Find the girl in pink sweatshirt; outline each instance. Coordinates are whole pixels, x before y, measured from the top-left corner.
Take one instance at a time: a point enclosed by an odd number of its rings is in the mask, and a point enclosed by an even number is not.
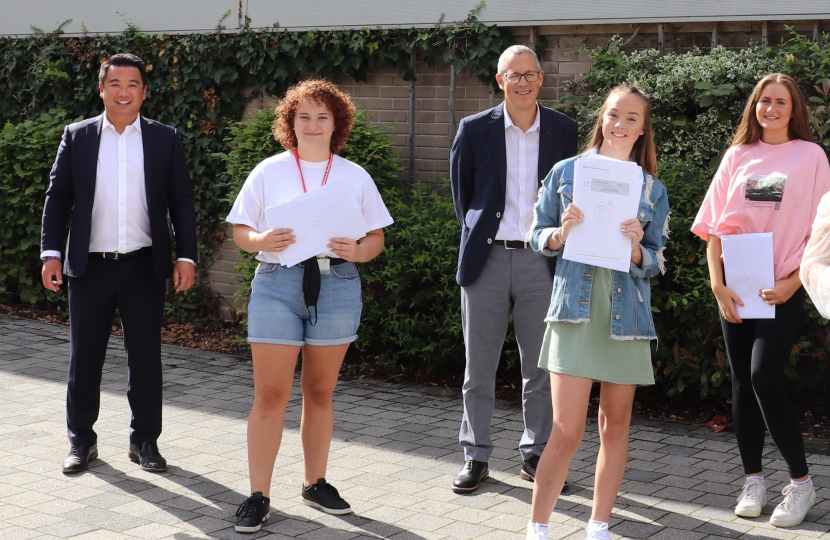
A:
[[[813,143],[805,100],[795,81],[787,75],[771,74],[761,79],[751,94],[730,148],[726,151],[692,227],[692,231],[706,241],[711,286],[718,305],[732,376],[733,420],[746,479],[734,513],[743,517],[758,517],[767,501],[762,465],[764,437],[767,429],[787,463],[792,481],[783,490],[784,498],[771,515],[770,523],[781,528],[800,524],[815,501],[815,492],[808,472],[798,416],[784,389],[784,373],[802,316],[805,293],[799,277],[801,260],[821,196],[830,190],[830,167],[823,148]],[[773,232],[774,287],[757,291],[762,300],[775,307],[775,319],[740,319],[734,306],[744,303],[725,283],[722,258],[721,235]]]

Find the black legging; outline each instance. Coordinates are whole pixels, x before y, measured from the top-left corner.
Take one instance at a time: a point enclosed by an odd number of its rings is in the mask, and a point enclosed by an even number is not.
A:
[[[729,323],[720,317],[730,363],[732,376],[733,421],[745,474],[762,473],[762,455],[766,427],[788,466],[791,478],[800,478],[808,474],[799,418],[784,388],[784,371],[801,321],[805,296],[804,288],[800,288],[787,302],[776,306],[774,319],[746,319],[740,324]]]

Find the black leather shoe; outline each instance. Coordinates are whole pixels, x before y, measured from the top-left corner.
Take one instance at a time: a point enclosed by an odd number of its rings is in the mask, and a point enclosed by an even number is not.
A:
[[[97,443],[89,447],[79,446],[71,446],[70,451],[63,463],[63,473],[74,473],[81,472],[88,469],[89,462],[94,461],[98,456]]]
[[[531,482],[535,482],[536,471],[540,457],[532,454],[528,459],[524,460],[520,472],[520,477]],[[564,492],[569,486],[567,480],[566,480],[562,489]]]
[[[167,471],[167,462],[160,454],[156,442],[144,442],[139,445],[135,444],[130,444],[128,457],[132,461],[141,465],[142,470],[153,472],[163,472]]]
[[[525,480],[532,482],[535,482],[536,469],[538,465],[539,457],[540,456],[532,455],[527,459],[523,460],[520,472],[520,477]]]
[[[489,477],[488,463],[472,460],[468,460],[462,469],[455,477],[453,483],[453,491],[457,493],[469,493],[474,491],[479,488],[481,481]]]

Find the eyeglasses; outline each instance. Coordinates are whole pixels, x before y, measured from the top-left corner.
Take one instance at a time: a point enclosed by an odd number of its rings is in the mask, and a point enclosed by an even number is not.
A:
[[[521,78],[525,78],[528,83],[532,83],[538,81],[540,76],[541,71],[531,71],[524,73],[514,73],[502,74],[501,77],[505,79],[512,84],[516,84],[520,82]]]

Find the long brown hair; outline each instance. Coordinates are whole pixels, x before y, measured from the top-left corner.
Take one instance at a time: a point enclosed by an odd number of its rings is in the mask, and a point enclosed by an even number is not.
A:
[[[623,93],[637,96],[643,100],[645,106],[643,132],[632,148],[632,155],[635,161],[647,174],[656,175],[657,167],[656,148],[653,140],[653,136],[650,99],[641,88],[634,85],[624,84],[615,87],[610,90],[606,99],[599,111],[591,140],[583,149],[583,153],[600,148],[604,141],[604,137],[602,133],[602,124],[605,111],[608,105],[609,98],[616,93]]]
[[[764,88],[771,83],[779,83],[785,86],[790,93],[792,105],[792,117],[788,124],[788,135],[790,140],[801,139],[809,142],[813,142],[812,134],[809,121],[809,115],[804,96],[794,79],[786,74],[778,73],[773,73],[766,76],[757,83],[746,103],[741,119],[730,146],[755,143],[761,139],[763,129],[758,121],[755,110]]]

